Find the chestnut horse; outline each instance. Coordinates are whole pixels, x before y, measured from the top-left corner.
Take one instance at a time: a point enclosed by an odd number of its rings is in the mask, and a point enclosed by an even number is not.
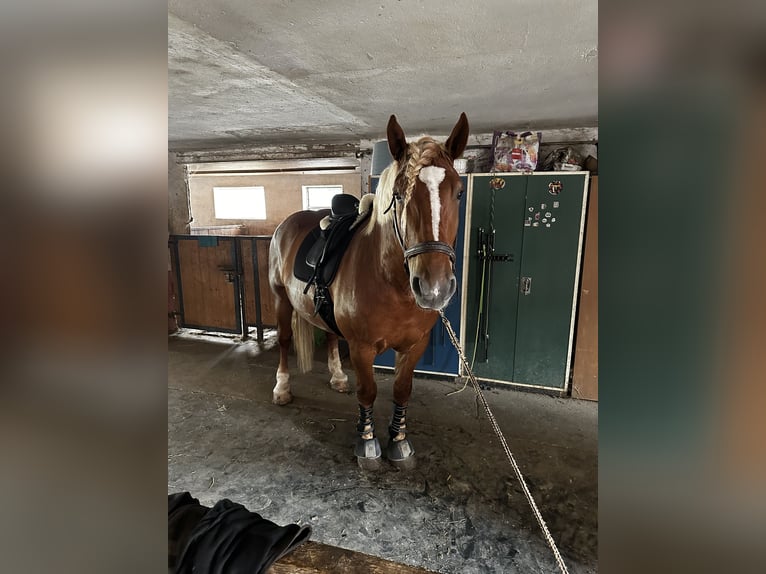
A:
[[[414,367],[427,347],[430,330],[456,290],[454,247],[459,223],[459,201],[463,191],[460,177],[453,167],[453,160],[461,155],[467,142],[469,128],[466,114],[462,114],[444,145],[427,136],[408,144],[395,116],[390,117],[387,128],[388,146],[394,161],[382,172],[376,195],[366,195],[360,204],[360,211],[369,207],[371,215],[353,237],[329,290],[334,306],[336,323],[347,342],[356,376],[356,393],[359,405],[358,436],[355,451],[361,468],[374,469],[380,467],[381,449],[376,435],[372,412],[377,390],[373,374],[374,357],[392,347],[396,352],[393,414],[389,428],[387,456],[392,463],[405,469],[414,467],[414,450],[407,436],[405,414],[411,393]],[[303,372],[310,370],[313,352],[313,325],[327,332],[329,369],[332,389],[348,392],[347,377],[342,370],[338,352],[338,338],[315,312],[312,288],[304,295],[306,284],[293,276],[294,261],[301,242],[328,212],[299,211],[285,219],[276,230],[270,245],[269,280],[275,296],[280,356],[272,402],[281,406],[291,401],[288,367],[288,351],[294,334],[299,366]]]

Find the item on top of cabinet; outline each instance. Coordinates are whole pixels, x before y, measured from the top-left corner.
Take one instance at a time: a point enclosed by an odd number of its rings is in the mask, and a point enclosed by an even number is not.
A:
[[[584,160],[584,169],[590,172],[595,176],[598,172],[598,159],[590,155]]]
[[[493,137],[493,170],[504,172],[520,171],[525,172],[534,171],[537,165],[539,148],[541,137],[541,133],[528,131],[520,133],[509,131],[495,131]]]
[[[459,174],[463,174],[467,173],[468,163],[468,159],[465,158],[453,159],[453,166]]]
[[[493,162],[492,151],[491,146],[484,146],[480,147],[470,147],[465,150],[462,157],[468,160],[467,172],[472,173],[486,173],[491,171]]]
[[[541,165],[541,171],[578,171],[582,170],[582,165],[583,161],[580,155],[570,146],[555,149],[549,153]]]

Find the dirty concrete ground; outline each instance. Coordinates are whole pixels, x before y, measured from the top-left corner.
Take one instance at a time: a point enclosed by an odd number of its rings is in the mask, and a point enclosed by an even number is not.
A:
[[[199,337],[184,333],[169,337],[168,428],[168,493],[187,490],[207,506],[227,497],[279,524],[311,524],[315,541],[445,573],[556,573],[557,566],[499,444],[470,387],[458,395],[444,396],[462,385],[449,381],[417,378],[406,420],[417,458],[417,469],[404,473],[387,464],[377,473],[359,470],[353,452],[357,409],[355,395],[331,391],[322,348],[317,351],[313,373],[302,375],[293,370],[291,379],[293,403],[280,407],[270,403],[279,356],[274,334],[269,331],[263,344],[220,337]],[[571,573],[597,572],[597,404],[510,390],[505,388],[485,390],[488,400]],[[392,396],[392,374],[383,372],[377,376],[379,392],[375,407],[376,426],[384,449]],[[355,378],[347,357],[343,363],[352,385]]]

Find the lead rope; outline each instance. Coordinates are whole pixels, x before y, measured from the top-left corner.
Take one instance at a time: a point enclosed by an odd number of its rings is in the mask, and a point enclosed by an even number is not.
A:
[[[468,372],[472,372],[477,352],[482,313],[484,312],[484,294],[485,280],[486,264],[482,264],[482,269],[480,295],[479,306],[477,316],[474,344],[470,366],[471,367],[467,367]],[[462,388],[451,391],[444,396],[449,396],[463,392],[467,387],[470,378],[467,377]],[[482,254],[486,256],[486,245],[482,245]],[[457,347],[453,340],[453,343],[460,354],[462,350]],[[445,318],[443,313],[441,317]]]
[[[456,350],[472,384],[478,399],[482,404],[493,429],[499,439],[525,495],[540,526],[545,538],[553,553],[560,570],[565,574],[570,574],[540,512],[527,486],[520,469],[492,412],[461,348],[450,323],[443,311],[438,311],[452,343]]]

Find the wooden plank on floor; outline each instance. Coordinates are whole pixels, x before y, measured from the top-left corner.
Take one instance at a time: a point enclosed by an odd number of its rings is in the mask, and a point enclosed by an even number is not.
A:
[[[267,574],[357,574],[361,572],[372,574],[434,574],[429,570],[400,564],[369,555],[349,550],[314,542],[307,542],[280,560],[271,567]]]

